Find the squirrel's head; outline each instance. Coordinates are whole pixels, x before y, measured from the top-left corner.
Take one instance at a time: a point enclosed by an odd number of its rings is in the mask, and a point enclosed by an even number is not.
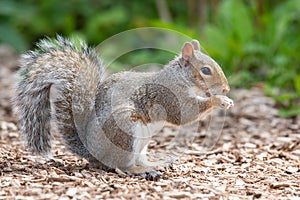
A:
[[[195,91],[197,95],[205,96],[209,97],[217,94],[226,95],[230,90],[227,80],[221,68],[212,58],[205,54],[200,51],[200,43],[196,40],[192,40],[191,42],[187,42],[182,46],[181,61],[182,65],[188,69],[190,73],[192,80],[195,84],[197,91]]]

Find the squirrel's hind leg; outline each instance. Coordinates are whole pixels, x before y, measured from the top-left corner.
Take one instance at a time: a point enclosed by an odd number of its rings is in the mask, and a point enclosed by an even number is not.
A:
[[[53,101],[54,105],[54,108],[53,113],[55,116],[55,123],[56,121],[58,131],[60,132],[64,142],[68,148],[71,152],[78,155],[83,158],[84,158],[89,162],[89,166],[96,168],[106,169],[89,151],[85,146],[81,140],[80,135],[79,137],[77,130],[74,128],[76,127],[72,116],[70,112],[71,112],[69,108],[70,102],[63,100],[59,101],[55,100],[57,101]],[[66,116],[71,116],[67,118]]]
[[[65,130],[65,132],[63,133],[69,133],[69,134],[63,134],[63,138],[68,147],[71,152],[78,155],[83,158],[85,158],[88,162],[88,167],[100,169],[106,171],[113,171],[113,169],[107,166],[102,163],[96,158],[92,155],[84,145],[79,137],[77,132],[74,130]],[[72,134],[70,134],[71,133],[72,131]]]
[[[84,145],[81,140],[76,130],[75,130],[71,128],[61,128],[60,130],[63,134],[62,133],[62,137],[69,150],[73,153],[78,155],[83,158],[84,158],[89,162],[89,166],[93,167],[94,168],[99,168],[103,169],[105,168],[103,164],[98,161],[89,151]]]

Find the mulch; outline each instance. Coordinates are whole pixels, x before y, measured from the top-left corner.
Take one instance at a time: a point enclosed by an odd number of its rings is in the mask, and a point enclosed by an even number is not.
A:
[[[132,176],[124,177],[122,173],[107,172],[98,169],[90,168],[85,160],[69,153],[58,137],[54,143],[53,158],[44,158],[30,155],[27,151],[18,132],[15,117],[12,110],[10,98],[13,93],[12,86],[14,81],[13,76],[16,70],[17,55],[6,47],[0,47],[0,86],[1,90],[0,99],[0,199],[157,199],[300,199],[300,116],[292,118],[283,118],[279,116],[276,104],[271,98],[265,96],[260,87],[255,87],[249,90],[243,89],[234,89],[230,95],[236,104],[228,113],[218,112],[197,125],[197,131],[187,128],[179,128],[182,133],[177,136],[178,129],[166,125],[150,144],[150,152],[176,151],[176,145],[185,147],[180,155],[179,159],[167,166],[159,169],[164,175],[159,181],[148,181],[140,177]],[[222,130],[221,134],[214,133],[214,126]],[[191,139],[177,145],[176,142],[180,142],[192,135]]]

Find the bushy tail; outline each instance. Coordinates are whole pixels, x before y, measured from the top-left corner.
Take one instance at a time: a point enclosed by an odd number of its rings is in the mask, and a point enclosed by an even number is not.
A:
[[[72,114],[72,92],[75,87],[80,87],[76,79],[82,68],[86,69],[93,68],[97,76],[97,80],[93,79],[95,85],[99,85],[102,72],[101,61],[94,50],[89,48],[82,42],[77,46],[68,40],[58,36],[55,40],[47,39],[38,42],[36,51],[31,51],[23,55],[20,61],[19,80],[16,89],[16,96],[14,100],[19,116],[20,133],[24,136],[27,143],[32,153],[41,154],[46,154],[50,153],[52,136],[50,132],[51,111],[50,96],[50,90],[53,85],[59,92],[59,98],[55,104],[56,119],[61,130],[68,129],[70,135],[76,134]]]

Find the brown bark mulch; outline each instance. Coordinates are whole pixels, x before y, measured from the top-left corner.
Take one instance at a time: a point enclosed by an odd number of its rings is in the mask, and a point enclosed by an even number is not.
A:
[[[207,126],[215,124],[206,119],[200,125],[192,144],[186,146],[185,153],[180,156],[179,160],[162,169],[163,178],[158,181],[147,181],[139,177],[124,177],[120,174],[89,168],[86,161],[68,152],[63,144],[58,140],[54,141],[53,159],[46,159],[28,154],[18,133],[9,98],[11,94],[11,85],[14,81],[10,75],[15,72],[15,64],[16,56],[13,52],[9,60],[7,55],[1,59],[0,104],[0,199],[152,199],[300,199],[300,116],[292,118],[280,118],[275,103],[271,98],[265,96],[260,88],[255,88],[248,90],[234,90],[231,96],[235,102],[235,107],[227,113],[221,136],[211,144],[213,148],[209,152],[203,153],[204,139],[211,136]],[[158,150],[172,149],[172,138],[176,138],[176,129],[167,125],[154,139],[150,146],[150,151],[154,152]],[[211,119],[215,121],[225,119],[219,115]],[[185,132],[189,134],[188,127]]]

